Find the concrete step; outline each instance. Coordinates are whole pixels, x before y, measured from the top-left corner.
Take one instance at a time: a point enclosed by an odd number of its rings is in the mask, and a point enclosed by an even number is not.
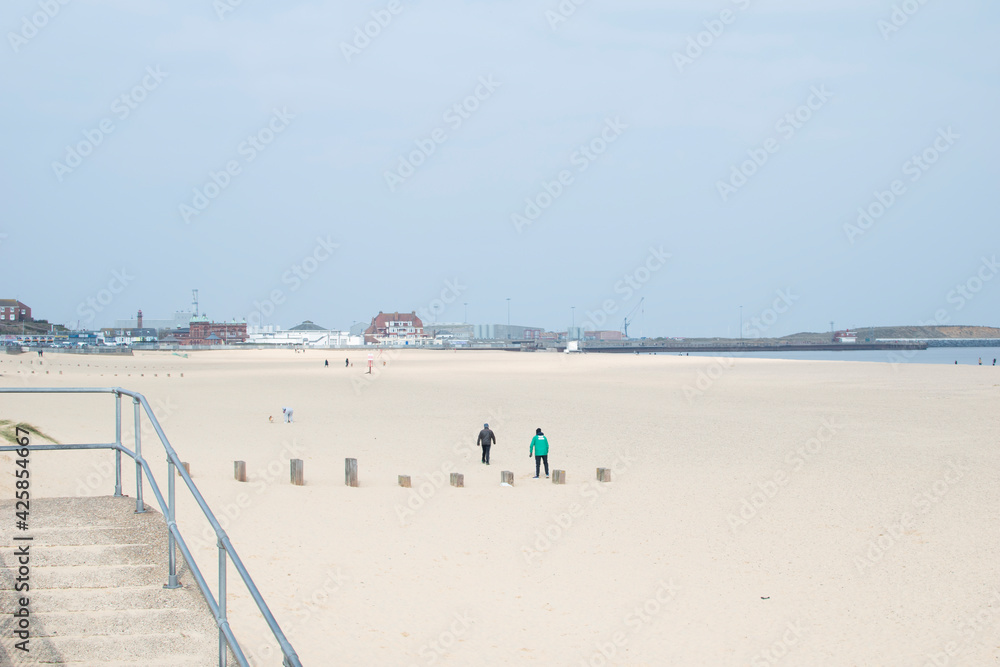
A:
[[[178,632],[174,633],[140,634],[128,636],[47,637],[31,640],[31,657],[38,664],[70,664],[83,662],[105,665],[109,662],[121,662],[135,666],[147,665],[150,661],[168,656],[182,659],[184,664],[194,667],[217,665],[217,656],[214,661],[203,649],[207,638]],[[3,638],[3,650],[10,653],[13,649],[14,640]]]
[[[34,528],[26,532],[33,537],[31,544],[41,547],[77,546],[88,545],[104,545],[135,544],[128,539],[131,531],[126,527],[104,527],[74,526],[72,527],[56,527]],[[15,548],[15,543],[9,539],[5,542],[0,542],[0,548]],[[18,542],[17,545],[21,545],[25,542]]]
[[[71,611],[63,612],[41,612],[33,614],[33,619],[37,624],[34,634],[38,637],[74,637],[128,635],[144,635],[157,634],[168,628],[173,632],[189,631],[200,635],[203,628],[198,614],[185,608],[161,609],[94,610],[84,613]]]
[[[36,660],[30,653],[25,656],[15,655],[11,658],[7,658],[3,652],[7,649],[0,646],[0,667],[15,666],[19,667],[39,665],[50,667],[54,664],[67,665],[74,667],[137,667],[137,663],[131,660],[121,661],[94,661],[86,659],[78,660],[64,656],[60,662],[54,663],[47,659],[43,661]],[[217,667],[218,661],[207,660],[193,663],[190,656],[178,656],[176,657],[163,657],[143,662],[140,667],[187,667],[192,664],[197,665],[203,664],[207,667]],[[231,665],[236,664],[231,657],[227,664]],[[21,654],[20,650],[15,652]]]
[[[14,591],[19,564],[15,555],[15,544],[9,532],[0,537],[0,610],[14,610],[20,597],[30,598],[31,650],[28,655],[14,649],[13,616],[9,613],[0,614],[0,666],[46,664],[162,667],[217,665],[218,630],[204,599],[185,566],[178,571],[182,588],[171,590],[162,588],[166,581],[167,533],[163,517],[157,512],[134,513],[134,501],[127,498],[86,498],[32,499],[29,530],[20,535],[30,536],[30,592]],[[0,499],[0,515],[13,515],[13,502]]]
[[[194,583],[185,582],[185,589],[171,590],[165,589],[159,584],[143,587],[104,589],[62,589],[32,590],[30,598],[33,610],[59,612],[79,612],[187,608],[202,610],[211,618],[207,604]],[[21,595],[12,591],[0,591],[0,609],[14,609],[15,596]]]
[[[143,662],[140,666],[134,661],[130,660],[120,661],[105,661],[79,660],[64,657],[60,663],[53,663],[49,661],[39,662],[29,657],[27,661],[17,656],[16,667],[40,665],[50,667],[54,664],[69,665],[73,667],[184,667],[204,665],[208,667],[217,667],[217,660],[192,661],[191,656],[169,657],[163,657]],[[3,662],[3,656],[0,652],[0,667],[5,667],[10,664]],[[236,665],[235,660],[231,657],[227,665]]]
[[[163,581],[159,576],[158,565],[93,565],[91,566],[36,566],[31,568],[30,581],[32,591],[65,588],[113,588],[147,586]],[[16,576],[16,569],[0,567],[0,587],[5,590],[13,590],[13,586],[6,584]]]
[[[136,565],[154,562],[161,558],[162,554],[157,553],[147,544],[127,544],[93,545],[88,544],[68,547],[48,545],[31,551],[31,562],[33,566],[86,566],[111,564],[120,565]]]
[[[66,524],[65,519],[75,513],[86,518],[86,523],[79,524],[91,527],[121,527],[123,520],[135,515],[135,500],[127,498],[105,497],[32,499],[30,503],[29,533],[34,533],[36,527],[56,527]],[[113,506],[107,504],[108,499],[115,501]]]

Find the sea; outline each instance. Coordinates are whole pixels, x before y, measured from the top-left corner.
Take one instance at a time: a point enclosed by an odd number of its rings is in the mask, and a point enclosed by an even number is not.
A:
[[[837,361],[930,364],[979,365],[980,359],[983,366],[992,366],[1000,360],[1000,347],[935,347],[922,350],[877,350],[795,351],[701,352],[685,353],[691,356],[710,357]],[[656,354],[676,355],[676,353],[661,352]]]

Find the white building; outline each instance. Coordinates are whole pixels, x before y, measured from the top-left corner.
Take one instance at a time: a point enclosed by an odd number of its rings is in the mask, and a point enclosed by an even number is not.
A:
[[[857,331],[844,330],[835,332],[834,338],[834,342],[841,343],[857,343]]]
[[[337,348],[359,346],[364,345],[363,336],[353,335],[348,332],[324,329],[308,320],[295,327],[285,330],[273,325],[248,327],[248,337],[247,344],[255,345],[298,346],[314,348]]]

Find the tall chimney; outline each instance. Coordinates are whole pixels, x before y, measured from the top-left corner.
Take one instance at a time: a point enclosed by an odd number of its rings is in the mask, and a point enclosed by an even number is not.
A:
[[[137,328],[141,329],[143,324],[143,317],[141,309],[138,311],[137,318]]]

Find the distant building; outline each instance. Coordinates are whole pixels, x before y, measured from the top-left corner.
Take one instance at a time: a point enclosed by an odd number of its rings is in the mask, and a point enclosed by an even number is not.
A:
[[[187,336],[183,336],[182,331],[176,333],[177,342],[183,345],[225,345],[245,342],[248,338],[247,325],[245,321],[239,322],[228,322],[218,323],[209,321],[206,316],[199,316],[191,319],[188,329]]]
[[[558,339],[570,341],[576,340],[581,341],[623,341],[625,338],[621,331],[612,330],[590,331],[580,327],[570,327],[567,332],[558,332]]]
[[[160,337],[160,343],[182,345],[188,345],[190,338],[190,328],[188,327],[182,328],[165,330]]]
[[[474,326],[466,323],[437,323],[424,326],[424,333],[430,337],[439,338],[446,336],[450,339],[461,340],[471,340],[474,336]]]
[[[476,339],[497,340],[523,340],[526,338],[525,333],[530,328],[518,325],[494,324],[483,324],[481,325],[474,325],[474,336]]]
[[[0,299],[0,321],[5,323],[16,322],[32,322],[31,309],[25,304],[15,299]]]
[[[68,332],[66,342],[75,347],[86,345],[94,346],[103,344],[105,340],[103,337],[102,332],[98,331],[79,330]]]
[[[835,332],[834,337],[834,342],[839,343],[857,343],[857,331],[844,330]]]
[[[115,328],[154,328],[158,330],[171,330],[187,328],[192,317],[192,313],[188,311],[176,311],[171,319],[158,319],[144,318],[141,324],[138,320],[138,316],[134,319],[116,320],[114,324]]]
[[[410,313],[385,313],[380,311],[365,331],[364,340],[366,344],[409,345],[418,345],[429,341],[432,338],[424,333],[423,323],[414,311]]]
[[[326,329],[308,320],[288,330],[283,330],[279,327],[269,325],[265,327],[249,327],[248,332],[248,343],[256,345],[299,346],[318,348],[333,348],[363,345],[363,338],[362,334],[352,335],[347,332]]]
[[[157,331],[153,328],[102,328],[101,335],[103,337],[105,344],[126,345],[131,345],[135,343],[156,343],[158,340]]]

